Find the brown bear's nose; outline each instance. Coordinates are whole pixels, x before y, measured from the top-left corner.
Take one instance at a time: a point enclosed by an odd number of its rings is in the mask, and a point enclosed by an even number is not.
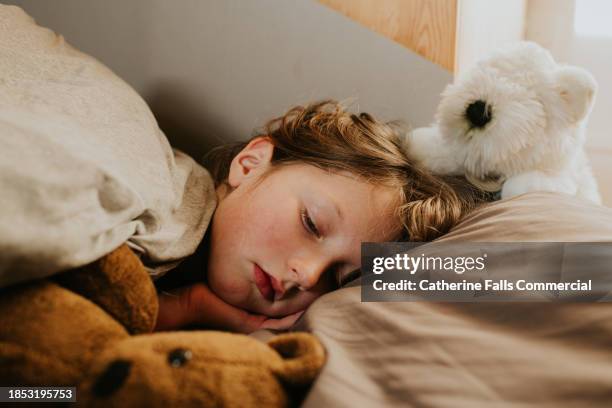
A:
[[[93,393],[98,397],[105,397],[110,395],[121,387],[129,375],[131,369],[132,363],[126,360],[116,360],[109,364],[104,372],[100,375],[93,386]]]

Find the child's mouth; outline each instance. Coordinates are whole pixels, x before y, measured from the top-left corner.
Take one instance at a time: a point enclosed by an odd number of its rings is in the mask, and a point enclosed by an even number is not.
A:
[[[273,301],[275,296],[275,292],[271,281],[271,277],[256,264],[254,264],[254,277],[255,283],[261,294],[265,299],[269,301]]]

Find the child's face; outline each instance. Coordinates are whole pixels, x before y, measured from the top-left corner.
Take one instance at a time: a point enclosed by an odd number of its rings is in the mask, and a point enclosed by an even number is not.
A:
[[[208,268],[208,285],[220,298],[233,305],[252,312],[273,316],[283,316],[303,310],[319,296],[333,289],[337,269],[343,276],[360,267],[360,242],[381,242],[395,239],[401,231],[393,214],[394,192],[390,188],[369,184],[344,173],[330,173],[308,164],[293,164],[277,168],[261,180],[261,175],[269,169],[273,146],[267,138],[253,140],[232,162],[228,181],[232,189],[229,193],[219,190],[220,201],[213,217]]]

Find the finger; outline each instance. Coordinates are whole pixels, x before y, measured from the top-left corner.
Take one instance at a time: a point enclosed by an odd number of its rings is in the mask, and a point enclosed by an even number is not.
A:
[[[264,315],[248,313],[245,319],[235,330],[241,333],[249,334],[261,328],[262,324],[270,318]]]
[[[293,314],[287,316],[280,319],[268,319],[264,321],[260,327],[264,329],[283,330],[287,329],[294,325],[297,320],[301,317],[304,311],[300,311]]]

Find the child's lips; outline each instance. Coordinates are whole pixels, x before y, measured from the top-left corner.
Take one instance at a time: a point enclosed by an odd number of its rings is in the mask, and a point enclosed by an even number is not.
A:
[[[275,300],[279,300],[283,295],[285,291],[285,289],[279,280],[274,277],[275,276],[269,275],[269,277],[271,281],[272,286],[275,292]]]
[[[269,301],[273,301],[275,296],[275,291],[272,285],[272,280],[273,278],[264,271],[256,264],[254,264],[254,279],[256,285],[263,297]]]
[[[268,273],[256,264],[254,264],[254,268],[255,282],[263,297],[270,301],[278,300],[281,299],[284,294],[285,290],[281,282],[272,275]]]

